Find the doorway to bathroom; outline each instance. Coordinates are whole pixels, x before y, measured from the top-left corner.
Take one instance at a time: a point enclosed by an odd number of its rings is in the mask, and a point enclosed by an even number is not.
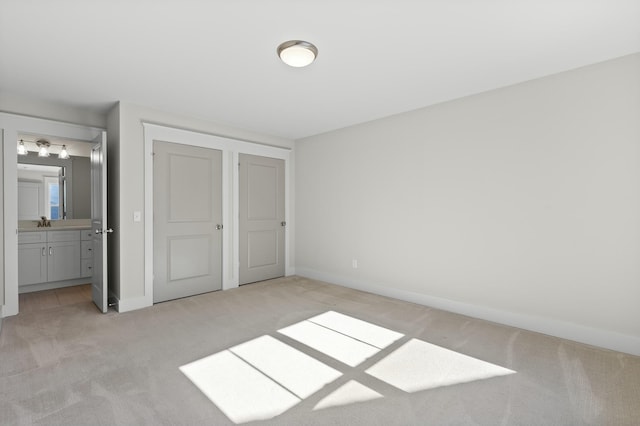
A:
[[[40,306],[55,305],[54,299],[63,304],[87,294],[86,284],[90,285],[90,299],[102,313],[107,311],[107,264],[106,235],[113,231],[106,226],[106,132],[101,129],[2,113],[0,117],[2,136],[4,207],[3,228],[4,296],[0,302],[0,316],[16,315],[22,308],[19,295],[47,291],[40,294]],[[42,144],[46,146],[49,155],[41,155]],[[85,284],[76,291],[62,289],[74,287]],[[12,205],[16,206],[15,210],[5,208]],[[61,155],[63,148],[68,155]]]

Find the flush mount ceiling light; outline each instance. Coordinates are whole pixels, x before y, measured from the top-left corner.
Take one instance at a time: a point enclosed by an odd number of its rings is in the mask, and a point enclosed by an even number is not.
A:
[[[317,48],[312,44],[308,42],[299,40],[291,40],[283,43],[278,46],[277,51],[278,55],[283,62],[288,65],[294,67],[304,67],[312,63],[316,58],[318,54]]]

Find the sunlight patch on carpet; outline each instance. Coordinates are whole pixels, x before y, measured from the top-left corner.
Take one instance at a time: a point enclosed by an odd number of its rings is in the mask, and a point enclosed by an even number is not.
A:
[[[272,418],[286,411],[299,403],[300,399],[229,351],[226,350],[180,367],[181,371],[234,423],[242,423],[257,420],[263,420]]]
[[[372,389],[352,379],[333,391],[326,387],[344,374],[357,375],[367,374],[390,385],[409,393],[511,374],[515,371],[416,339],[409,340],[389,354],[391,344],[406,337],[402,334],[337,312],[330,311],[278,330],[280,334],[303,344],[304,352],[273,336],[264,335],[180,367],[187,378],[234,423],[267,420],[284,413],[316,393],[319,400],[313,411],[383,398],[387,386],[379,382],[368,383]],[[318,352],[346,364],[333,368],[315,358]],[[374,355],[382,359],[364,371],[353,369]]]
[[[450,350],[416,339],[412,339],[370,368],[366,370],[368,374],[407,392],[413,392],[447,386],[500,376],[514,374],[515,371]]]
[[[314,410],[326,409],[327,408],[352,404],[353,403],[368,401],[384,397],[381,394],[365,386],[354,380],[351,380],[324,398],[315,405]]]
[[[316,392],[342,375],[342,373],[270,336],[263,336],[232,348],[229,350],[301,399],[306,398]]]
[[[342,314],[333,311],[329,311],[325,313],[309,319],[308,321],[322,326],[373,346],[379,349],[383,349],[404,336],[403,334]]]
[[[277,331],[312,348],[344,363],[353,368],[368,358],[379,352],[378,348],[327,328],[309,321],[303,321]]]

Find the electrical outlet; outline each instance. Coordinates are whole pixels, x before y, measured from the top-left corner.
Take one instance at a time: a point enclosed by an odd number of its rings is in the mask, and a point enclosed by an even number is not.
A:
[[[358,267],[358,260],[356,259],[352,259],[352,267],[353,269],[357,269]]]
[[[133,221],[136,222],[141,222],[141,212],[139,211],[134,211],[133,214]]]

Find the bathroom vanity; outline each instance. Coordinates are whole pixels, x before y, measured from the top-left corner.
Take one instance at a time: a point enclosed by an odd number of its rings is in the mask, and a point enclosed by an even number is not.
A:
[[[90,227],[75,227],[40,228],[20,229],[18,235],[18,261],[19,271],[18,276],[19,292],[23,293],[82,284],[91,282],[93,259],[93,252],[92,231]]]

